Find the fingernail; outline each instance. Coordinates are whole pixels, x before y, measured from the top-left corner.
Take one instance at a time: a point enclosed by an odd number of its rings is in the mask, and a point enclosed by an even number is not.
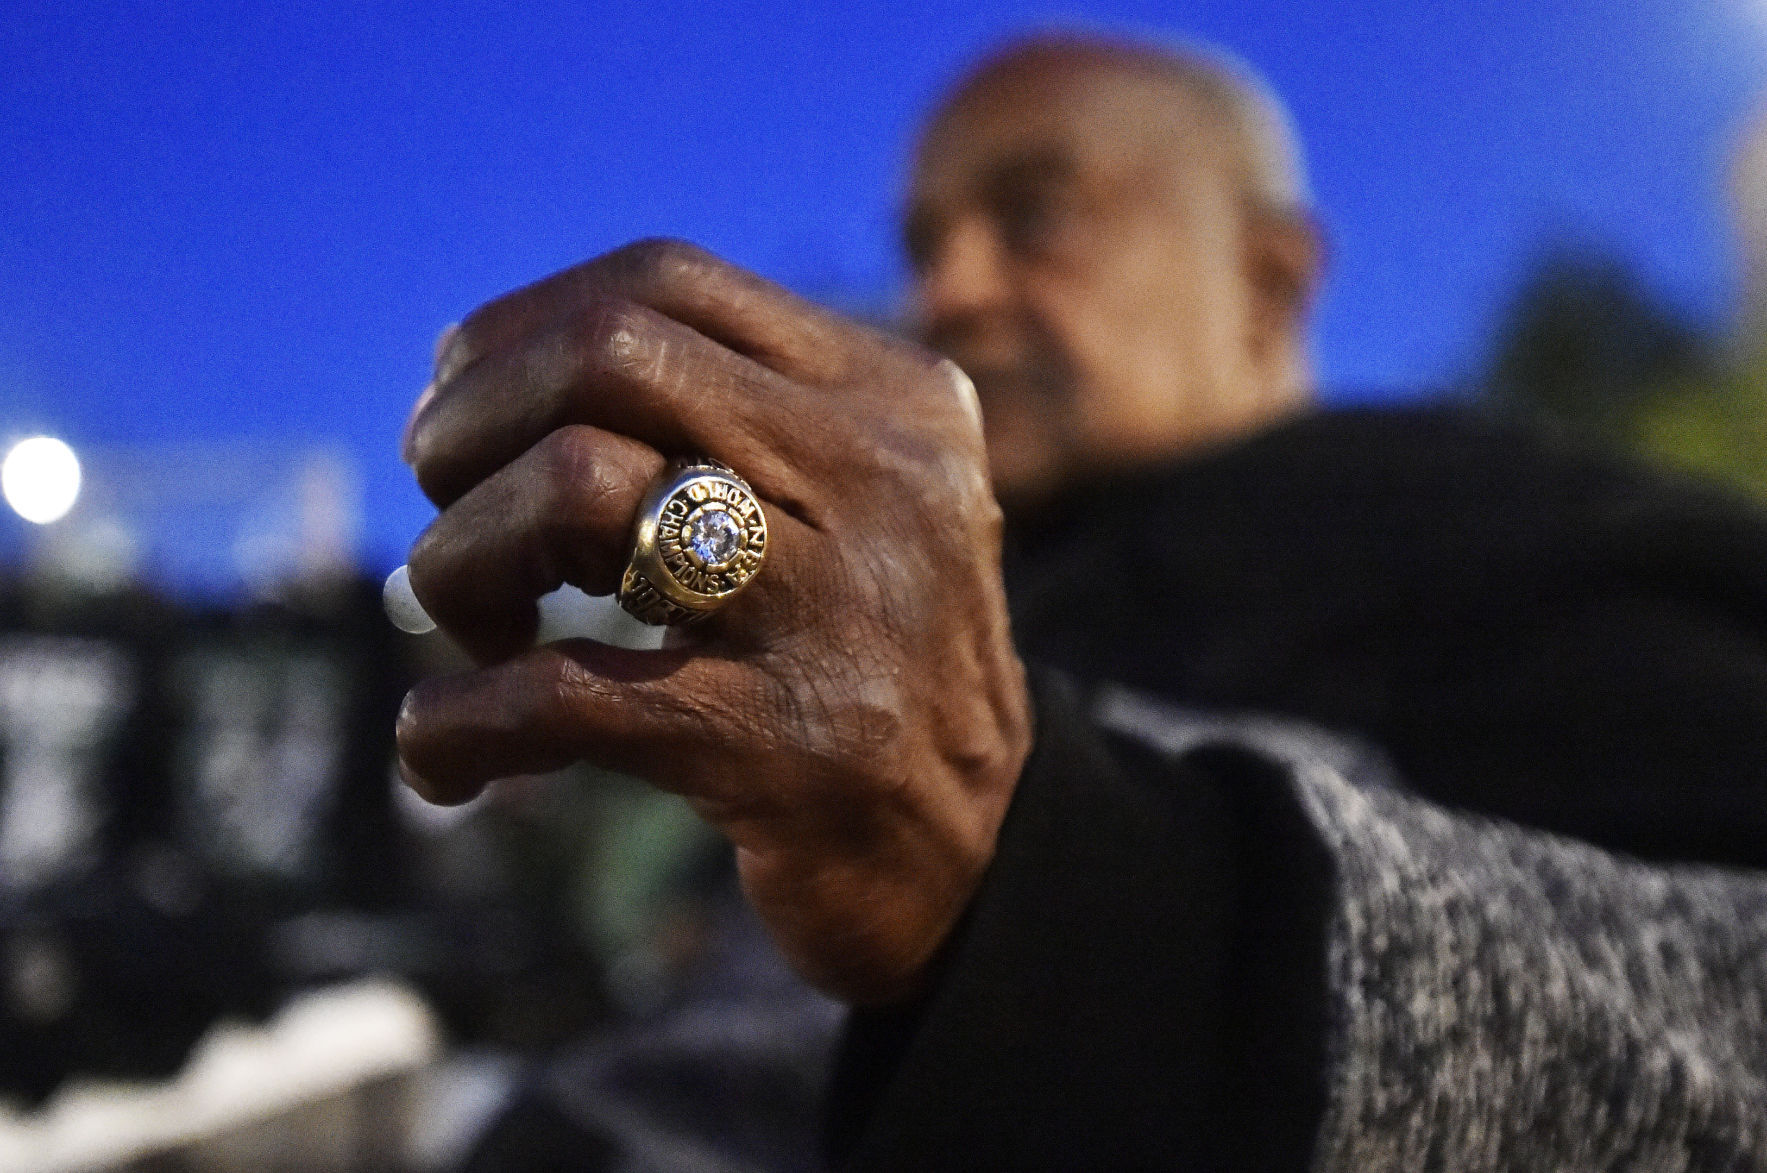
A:
[[[435,395],[436,385],[432,382],[422,390],[403,428],[400,444],[401,459],[409,466],[414,464],[415,456],[415,433],[417,421],[425,408]]]

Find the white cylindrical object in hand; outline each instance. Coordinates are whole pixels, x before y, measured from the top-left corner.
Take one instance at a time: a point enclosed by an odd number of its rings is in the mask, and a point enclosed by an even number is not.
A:
[[[568,583],[536,600],[540,618],[535,643],[541,644],[572,638],[581,638],[635,650],[653,650],[661,647],[666,628],[643,623],[621,608],[613,596],[591,596]]]
[[[389,575],[383,586],[383,607],[389,620],[397,629],[408,634],[421,635],[434,630],[437,626],[416,598],[410,584],[408,566],[402,564]]]
[[[654,650],[662,645],[665,628],[644,624],[625,612],[611,596],[590,596],[568,583],[538,599],[539,621],[536,639],[537,645],[565,639],[582,638],[636,650]],[[402,565],[389,576],[383,588],[383,606],[390,621],[400,630],[410,634],[425,634],[437,628],[411,589],[408,568]]]

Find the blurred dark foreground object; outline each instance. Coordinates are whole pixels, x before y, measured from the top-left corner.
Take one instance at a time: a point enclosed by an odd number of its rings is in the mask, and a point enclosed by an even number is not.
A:
[[[399,816],[391,774],[393,717],[413,670],[414,644],[384,622],[376,583],[341,579],[277,603],[200,610],[177,606],[140,589],[102,594],[32,579],[0,587],[0,1094],[34,1105],[71,1075],[161,1079],[180,1069],[192,1044],[220,1018],[262,1019],[296,990],[368,974],[394,975],[421,989],[455,1039],[518,1046],[548,1046],[607,1013],[600,968],[584,935],[566,922],[564,894],[538,900],[518,883],[453,882],[424,865],[430,839]],[[491,866],[510,870],[529,848],[516,843]]]
[[[515,1090],[510,1106],[491,1126],[466,1165],[467,1173],[587,1173],[631,1169],[771,1170],[775,1173],[813,1173],[823,1167],[819,1144],[820,1112],[844,1011],[839,1003],[813,990],[790,972],[738,890],[733,866],[728,862],[706,874],[706,946],[666,1000],[642,1014],[578,1040],[532,1068]]]
[[[190,612],[139,590],[92,594],[70,584],[29,580],[12,583],[0,611],[0,973],[0,1089],[35,1102],[71,1073],[157,1078],[178,1070],[191,1043],[219,1016],[263,1017],[291,987],[264,946],[272,924],[316,907],[386,908],[398,897],[401,862],[386,783],[387,731],[403,677],[390,641],[373,622],[366,585],[341,582],[294,605]]]

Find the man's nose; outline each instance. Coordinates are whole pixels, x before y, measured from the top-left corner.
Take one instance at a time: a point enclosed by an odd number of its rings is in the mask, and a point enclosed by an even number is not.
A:
[[[984,324],[1007,305],[1010,293],[1008,259],[996,233],[983,217],[967,217],[950,226],[934,257],[918,272],[915,293],[915,316],[922,333],[936,344],[941,338],[963,335]]]

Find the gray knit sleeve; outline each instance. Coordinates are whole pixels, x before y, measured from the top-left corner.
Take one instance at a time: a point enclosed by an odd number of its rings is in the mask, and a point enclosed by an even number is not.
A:
[[[1332,739],[1273,722],[1201,719],[1117,693],[1100,700],[1099,721],[1176,753],[1211,740],[1248,744],[1289,763],[1300,804],[1336,861],[1337,891],[1329,941],[1331,1028],[1328,1107],[1314,1150],[1320,1171],[1767,1170],[1767,875],[1705,867],[1648,865],[1569,840],[1436,806],[1391,784],[1377,760]]]

